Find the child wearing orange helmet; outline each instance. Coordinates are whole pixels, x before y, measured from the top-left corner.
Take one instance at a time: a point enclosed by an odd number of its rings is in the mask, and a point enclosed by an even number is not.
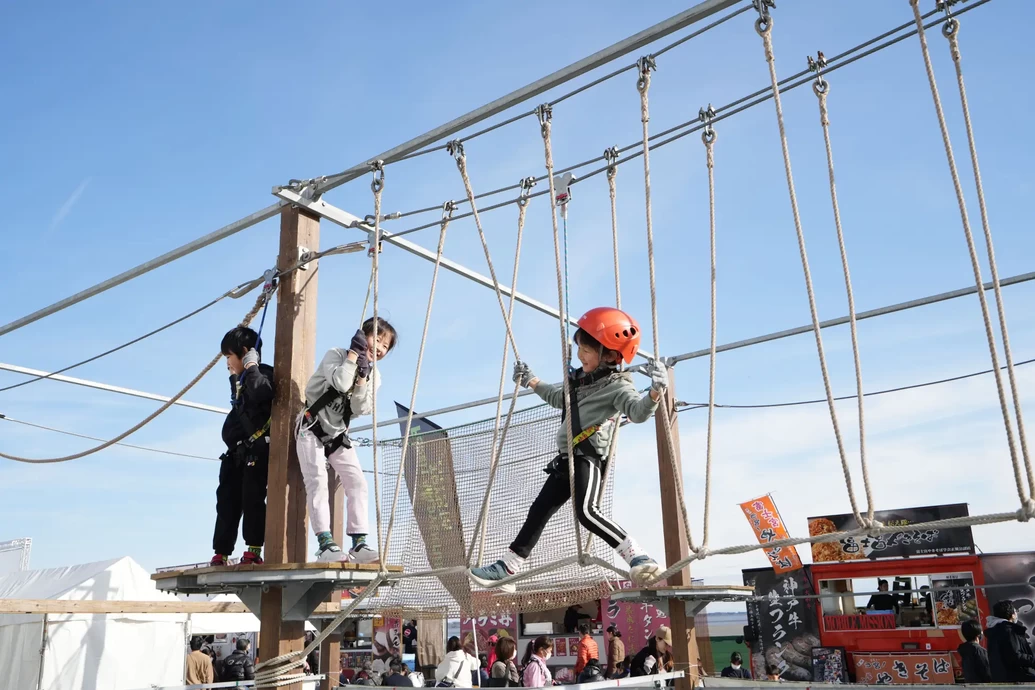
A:
[[[579,318],[575,341],[581,368],[571,371],[569,381],[575,466],[575,506],[580,523],[619,553],[630,567],[633,580],[644,583],[660,570],[658,565],[633,538],[600,511],[598,496],[613,434],[623,413],[632,423],[641,423],[651,418],[668,383],[667,369],[663,363],[652,360],[647,367],[653,384],[648,394],[641,396],[634,385],[630,374],[617,369],[621,361],[632,362],[641,339],[639,325],[625,312],[611,307],[597,307]],[[566,425],[562,423],[557,436],[559,454],[545,470],[549,476],[530,509],[524,524],[509,549],[500,560],[487,566],[471,568],[469,578],[480,587],[514,592],[514,585],[498,583],[520,571],[551,517],[571,498],[568,467]],[[544,384],[534,376],[526,363],[517,361],[514,370],[514,381],[530,388],[551,406],[564,410],[564,384]]]

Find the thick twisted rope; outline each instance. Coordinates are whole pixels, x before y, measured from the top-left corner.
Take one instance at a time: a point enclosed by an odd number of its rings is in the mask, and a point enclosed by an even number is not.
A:
[[[999,400],[1008,442],[1018,495],[1022,505],[1030,507],[1034,502],[1031,495],[1026,495],[1020,460],[1017,453],[1013,427],[1006,397],[987,300],[983,290],[980,265],[950,138],[928,48],[925,31],[917,0],[910,0],[918,30],[918,37],[950,171],[957,200],[973,273],[979,287],[977,295],[981,309]],[[1029,463],[1028,468],[1029,489],[1035,494],[1035,484]],[[978,174],[976,152],[972,149],[974,154],[975,174]],[[991,250],[991,234],[987,230],[986,237]],[[968,134],[972,136],[968,112]],[[990,253],[990,262],[994,263],[994,254]],[[1005,320],[1003,326],[1005,333]]]
[[[478,544],[477,560],[480,564],[484,556],[484,548],[488,521],[487,517],[491,502],[491,493],[506,436],[515,410],[521,383],[516,382],[505,423],[505,427],[500,436],[499,442],[491,459],[486,490],[468,555],[468,561],[471,562],[476,540]],[[518,220],[512,279],[511,284],[512,289],[508,305],[507,317],[512,321],[517,287],[519,263],[527,208],[530,198],[529,193],[535,182],[534,176],[522,180],[522,193],[517,202],[518,208]],[[501,403],[504,394],[508,359],[508,343],[505,337],[503,349],[497,404]]]
[[[451,200],[444,204],[440,231],[423,328],[416,364],[413,384],[404,431],[400,456],[401,460],[397,472],[392,507],[384,540],[383,555],[387,558],[398,503],[403,473],[410,441],[410,436],[427,337],[436,291],[437,283],[443,252],[447,229],[456,206]]]
[[[825,356],[815,296],[794,184],[775,63],[771,31],[774,21],[769,15],[756,21],[755,27],[762,40],[770,75],[789,196],[798,244],[818,355],[831,421],[840,458],[847,491],[854,517],[861,527],[870,526],[874,521],[861,515],[855,495],[852,478],[837,416],[834,398]],[[866,472],[864,463],[864,478]]]
[[[90,449],[62,457],[41,459],[21,457],[0,452],[0,458],[23,463],[36,464],[50,464],[70,461],[82,458],[104,450],[118,443],[136,432],[154,420],[171,407],[180,399],[223,359],[223,354],[217,354],[191,381],[167,401],[143,420],[126,431],[107,441]],[[251,309],[240,322],[241,326],[248,326],[264,305],[266,294],[262,292]]]
[[[706,437],[705,486],[704,500],[702,549],[707,549],[708,545],[710,520],[710,497],[713,449],[713,428],[715,405],[716,355],[717,327],[717,280],[715,190],[714,177],[714,146],[717,139],[717,134],[710,125],[702,132],[702,141],[706,150],[706,164],[708,177],[709,197],[710,278],[710,331],[708,412]]]
[[[857,394],[860,457],[867,503],[867,520],[873,522],[875,509],[866,457],[864,407],[864,396],[861,369],[861,360],[857,329],[856,311],[853,291],[835,181],[835,175],[829,127],[829,117],[827,103],[829,85],[819,74],[813,85],[813,90],[818,99],[820,118],[825,143],[831,200],[836,231],[841,258],[847,296],[851,341],[853,353]]]
[[[637,84],[637,89],[640,94],[645,190],[646,224],[653,347],[654,360],[660,360],[660,346],[657,311],[657,299],[651,201],[649,143],[649,92],[651,72],[655,65],[652,57],[646,56],[638,61],[640,75]],[[681,472],[676,463],[676,451],[672,433],[672,416],[669,404],[670,395],[662,394],[658,410],[662,424],[680,511],[686,531],[688,545],[691,551],[698,551],[691,532],[685,500]]]
[[[561,245],[556,208],[556,191],[553,176],[554,165],[552,152],[551,129],[552,110],[550,106],[543,104],[537,109],[544,146],[546,176],[549,183],[549,190],[555,259],[561,344],[563,402],[570,495],[578,562],[582,564],[585,558],[575,498],[575,478],[574,473],[575,463],[571,414],[569,365],[571,360],[571,354],[567,331],[569,316],[566,309],[567,301],[562,270]]]
[[[373,180],[370,185],[374,198],[374,236],[372,258],[371,280],[374,354],[372,361],[371,385],[373,386],[372,397],[372,450],[374,478],[374,492],[379,554],[379,566],[382,576],[386,571],[387,552],[384,547],[387,540],[382,533],[382,514],[380,498],[380,475],[378,457],[377,426],[377,385],[378,379],[377,364],[379,301],[379,257],[381,250],[381,230],[380,226],[382,198],[384,183],[384,162],[379,160],[372,163]]]
[[[975,140],[963,76],[958,38],[960,25],[958,20],[950,17],[942,26],[942,32],[949,41],[950,52],[955,66],[969,148],[974,174],[977,195],[992,279],[993,288],[1001,330],[1007,372],[1010,384],[1020,446],[1027,475],[1029,497],[1035,497],[1035,475],[1028,449],[1023,421],[1023,417],[1007,325],[1007,322],[988,215],[979,166]]]

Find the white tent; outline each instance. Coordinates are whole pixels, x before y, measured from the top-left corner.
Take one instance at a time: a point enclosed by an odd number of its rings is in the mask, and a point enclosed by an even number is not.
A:
[[[123,690],[160,685],[182,684],[186,617],[182,614],[51,614],[45,617],[40,615],[0,615],[0,674],[4,690]],[[17,572],[0,577],[0,598],[23,599],[150,601],[174,601],[175,597],[157,590],[147,571],[129,557],[56,569]]]

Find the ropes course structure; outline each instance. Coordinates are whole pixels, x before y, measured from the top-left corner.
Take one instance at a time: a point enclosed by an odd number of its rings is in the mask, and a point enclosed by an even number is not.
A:
[[[1035,515],[1035,476],[1026,438],[1015,368],[1032,360],[1014,361],[963,73],[960,43],[961,15],[991,1],[979,0],[954,13],[955,0],[943,0],[931,13],[921,13],[918,0],[908,0],[912,21],[833,57],[809,56],[806,70],[780,80],[775,57],[773,0],[710,0],[676,17],[388,152],[336,175],[294,181],[273,191],[279,203],[83,292],[0,328],[2,336],[288,209],[367,233],[367,240],[304,255],[232,289],[196,310],[115,348],[50,373],[0,389],[0,393],[48,378],[120,351],[187,320],[227,298],[238,298],[261,286],[263,290],[240,324],[246,325],[267,308],[279,281],[320,258],[369,248],[370,278],[362,316],[372,307],[375,343],[378,337],[383,245],[401,247],[434,263],[407,412],[402,419],[379,423],[374,385],[370,446],[379,561],[357,596],[306,645],[266,659],[257,667],[256,687],[279,687],[299,682],[306,654],[316,649],[356,610],[426,616],[545,610],[603,596],[630,573],[616,563],[614,550],[583,532],[575,500],[569,513],[550,521],[527,568],[498,582],[501,589],[481,590],[467,578],[468,569],[506,547],[507,527],[521,520],[537,489],[526,480],[556,454],[551,431],[563,424],[568,459],[575,457],[576,436],[571,405],[567,225],[571,186],[605,174],[610,205],[616,307],[623,305],[619,261],[617,167],[642,156],[644,185],[646,251],[652,343],[650,351],[638,353],[651,367],[705,354],[709,359],[707,403],[680,403],[665,392],[656,411],[660,455],[667,459],[687,555],[638,586],[659,587],[696,561],[715,556],[892,533],[908,528],[879,523],[867,456],[864,408],[865,393],[857,322],[868,314],[857,312],[835,175],[830,110],[831,72],[916,35],[957,201],[974,284],[965,294],[977,294],[989,353],[994,378],[1019,504],[1014,510],[908,525],[909,531],[1031,520]],[[855,529],[754,544],[710,546],[715,411],[737,405],[716,404],[717,354],[731,347],[717,345],[718,240],[715,166],[718,123],[772,99],[788,197],[811,320],[802,332],[812,332],[825,398],[773,405],[826,403]],[[699,131],[707,180],[709,254],[709,346],[705,351],[675,358],[663,357],[659,319],[659,287],[652,203],[651,152]],[[494,416],[481,422],[416,434],[413,427],[439,277],[443,267],[493,289],[505,332]],[[824,341],[792,165],[782,93],[809,84],[817,100],[828,173],[830,200],[846,295],[856,394],[835,397]],[[695,118],[660,132],[650,132],[650,90],[660,57],[678,45],[754,10],[769,86],[718,108],[702,107]],[[643,136],[631,145],[605,148],[602,168],[599,157],[564,168],[554,165],[553,110],[572,96],[634,71]],[[507,396],[508,357],[521,359],[513,322],[517,302],[555,317],[559,325],[563,411],[539,405],[518,409],[521,383]],[[927,29],[936,26],[947,40],[956,75],[1005,364],[1001,364],[979,256],[927,40]],[[472,182],[466,145],[485,134],[535,118],[543,146],[543,175],[523,175],[517,184],[478,194]],[[455,161],[465,198],[398,214],[382,214],[387,168],[435,151],[444,151]],[[528,205],[538,195],[549,201],[557,292],[556,306],[542,304],[516,291]],[[673,425],[680,411],[707,408],[700,540],[692,533]],[[723,10],[720,19],[572,91],[465,136],[451,138],[550,89]],[[518,212],[511,285],[500,284],[482,215],[514,205]],[[466,216],[473,220],[489,275],[485,277],[448,260],[444,255],[448,227]],[[173,406],[220,361],[219,355],[160,408],[122,434],[80,453],[37,460],[0,452],[0,458],[27,463],[65,463],[117,445]],[[360,219],[324,201],[324,193],[370,173],[373,214]],[[853,473],[835,402],[855,398],[858,412],[859,463],[866,506],[857,499]],[[610,515],[620,422],[616,416],[602,479],[593,489],[604,515]],[[384,231],[383,222],[438,211],[437,220],[396,233]],[[434,252],[400,238],[433,227],[440,231]],[[399,439],[378,439],[379,426],[403,421]],[[576,496],[576,462],[567,462],[569,497]],[[480,207],[481,200],[517,191],[516,197]],[[273,412],[292,419],[300,410],[280,407]],[[373,379],[378,377],[377,357],[372,358]]]

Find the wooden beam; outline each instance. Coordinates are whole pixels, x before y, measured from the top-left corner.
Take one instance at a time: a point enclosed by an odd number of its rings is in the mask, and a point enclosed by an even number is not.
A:
[[[339,687],[340,665],[340,635],[332,634],[321,643],[319,661],[320,667],[318,672],[324,674],[325,678],[319,684],[320,690],[334,690]],[[343,486],[332,468],[328,466],[328,485],[331,489],[330,494],[330,512],[332,531],[332,535],[336,543],[345,547],[344,516],[344,505],[345,495]],[[324,605],[332,605],[340,607],[342,593],[336,590],[330,594]],[[330,622],[325,620],[324,626]],[[314,674],[318,670],[313,669]]]
[[[272,415],[268,487],[265,559],[272,564],[304,563],[307,559],[306,497],[294,443],[294,419],[304,405],[304,389],[315,364],[316,314],[318,265],[312,262],[307,270],[294,271],[281,279],[277,298],[274,374],[276,390]],[[282,588],[271,587],[262,595],[259,659],[270,659],[304,647],[304,622],[282,620]],[[300,246],[315,252],[319,249],[320,229],[319,219],[291,206],[282,209],[278,267],[291,266],[298,260]],[[301,690],[301,683],[285,686],[292,690]]]
[[[676,563],[689,555],[689,547],[687,539],[687,527],[682,518],[677,496],[675,477],[682,477],[682,470],[679,443],[678,414],[670,413],[669,418],[674,453],[670,456],[662,414],[655,414],[659,469],[660,490],[666,562],[670,564]],[[685,609],[681,602],[674,602],[669,608],[673,646],[672,652],[676,670],[684,670],[687,676],[676,681],[676,690],[688,690],[697,684],[699,679],[698,659],[699,654],[693,617],[686,616]],[[669,369],[669,386],[660,404],[671,411],[675,406],[675,386],[674,369]],[[691,584],[690,568],[688,567],[667,579],[668,586],[682,586]]]
[[[241,602],[179,601],[124,601],[102,600],[43,600],[21,599],[0,599],[0,614],[190,614],[223,613],[249,613],[248,608]],[[314,616],[337,613],[340,609],[340,602],[328,603],[324,602],[317,607]]]

